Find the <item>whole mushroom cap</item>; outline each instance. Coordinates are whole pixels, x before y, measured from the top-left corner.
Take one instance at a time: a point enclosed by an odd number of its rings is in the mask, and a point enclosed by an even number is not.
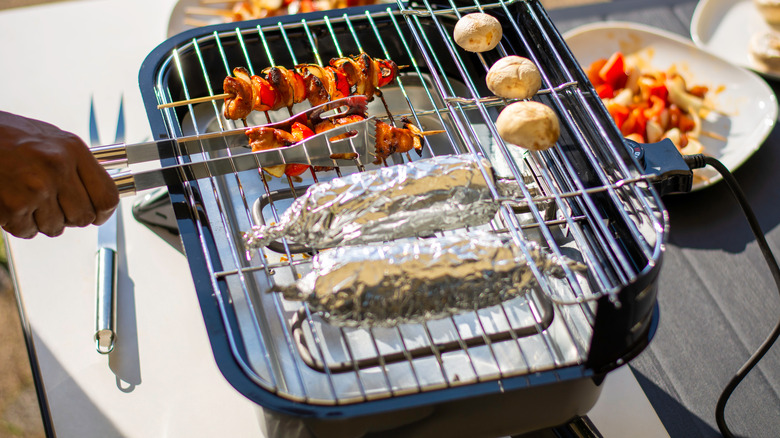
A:
[[[509,105],[502,110],[496,121],[496,127],[499,134],[504,141],[534,151],[546,150],[555,145],[560,135],[560,128],[558,118],[554,111],[546,105],[535,101],[520,101]]]
[[[464,49],[471,52],[482,52],[491,50],[497,46],[502,37],[502,28],[498,20],[494,17],[485,13],[476,12],[465,15],[456,23],[454,30],[454,39],[457,44]]]
[[[759,12],[768,23],[772,24],[776,24],[780,23],[780,0],[754,0],[754,3]]]
[[[499,97],[519,99],[527,99],[535,95],[541,87],[541,77],[538,68],[533,62],[526,58],[513,55],[499,59],[489,70],[486,76],[486,83],[490,91]]]
[[[780,35],[771,30],[764,32],[758,32],[753,35],[750,40],[748,49],[751,59],[767,69],[776,71],[780,70]]]

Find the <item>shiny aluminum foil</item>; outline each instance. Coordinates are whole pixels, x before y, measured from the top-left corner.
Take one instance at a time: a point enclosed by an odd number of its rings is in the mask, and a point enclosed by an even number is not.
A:
[[[436,157],[349,175],[313,185],[286,210],[278,223],[254,227],[244,235],[247,248],[259,248],[283,237],[310,248],[329,248],[344,245],[353,245],[392,240],[406,237],[430,235],[434,232],[484,224],[490,221],[496,214],[498,207],[491,194],[488,183],[480,170],[477,160],[473,155],[453,155]],[[487,160],[480,159],[489,173],[491,168]]]
[[[543,250],[535,243],[525,244],[531,256],[530,262],[518,246],[495,234],[484,231],[472,231],[425,239],[403,239],[385,244],[342,247],[322,252],[313,258],[312,271],[290,286],[275,286],[274,291],[281,292],[286,299],[307,302],[312,310],[332,324],[351,326],[392,326],[404,323],[415,323],[456,313],[495,305],[525,293],[537,284],[530,266],[532,262],[542,274],[557,278],[564,277],[564,264],[574,271],[584,271],[584,265],[567,258],[559,258]]]

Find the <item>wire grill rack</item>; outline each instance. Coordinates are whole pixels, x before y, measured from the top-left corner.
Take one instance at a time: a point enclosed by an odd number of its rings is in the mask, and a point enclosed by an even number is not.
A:
[[[329,59],[363,52],[404,65],[400,75],[369,106],[369,114],[392,124],[405,117],[425,129],[444,129],[444,133],[426,138],[423,157],[467,153],[488,157],[499,176],[515,181],[529,207],[518,211],[516,199],[501,199],[493,186],[491,190],[502,208],[486,229],[508,235],[527,255],[526,242],[537,241],[553,253],[578,259],[589,267],[585,275],[569,272],[563,280],[547,278],[534,267],[537,289],[503,304],[426,322],[387,328],[335,327],[324,322],[304,304],[289,302],[268,291],[274,283],[290,283],[309,271],[312,251],[281,241],[270,249],[245,251],[241,234],[257,223],[277,221],[288,204],[311,184],[379,165],[367,163],[304,175],[302,180],[262,178],[256,169],[216,175],[169,187],[209,330],[227,343],[214,351],[229,351],[231,366],[259,388],[285,400],[319,406],[342,406],[488,382],[514,381],[516,386],[592,376],[597,368],[618,365],[635,353],[634,340],[646,331],[654,299],[654,285],[668,223],[659,198],[641,174],[597,96],[538,1],[501,1],[489,4],[433,3],[426,0],[279,18],[194,29],[166,42],[150,55],[141,72],[141,84],[153,129],[158,136],[171,138],[243,127],[242,123],[223,118],[221,100],[158,111],[155,105],[221,93],[222,79],[239,65],[255,74],[269,65],[326,64]],[[500,110],[511,101],[494,97],[484,85],[484,75],[494,61],[509,54],[525,56],[538,65],[544,86],[534,98],[554,108],[562,124],[562,135],[556,147],[544,152],[526,152],[499,139],[494,123]],[[467,53],[453,43],[452,29],[460,16],[479,10],[498,17],[505,33],[499,48],[481,54]],[[249,115],[249,126],[282,120],[309,107],[303,102],[289,110]],[[601,318],[608,312],[630,311],[630,325],[603,328]],[[215,152],[206,152],[173,158],[177,163],[215,158]],[[391,165],[418,159],[414,154],[394,154]],[[633,340],[606,346],[609,337]],[[607,357],[594,360],[596,350]]]

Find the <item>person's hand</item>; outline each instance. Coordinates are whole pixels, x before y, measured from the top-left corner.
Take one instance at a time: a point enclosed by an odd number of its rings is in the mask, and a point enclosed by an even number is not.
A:
[[[115,210],[119,200],[118,192],[115,184],[79,137],[47,123],[0,111],[0,226],[12,235],[22,238],[32,238],[39,232],[52,237],[60,235],[66,227],[82,227],[92,224],[99,225],[105,222]]]

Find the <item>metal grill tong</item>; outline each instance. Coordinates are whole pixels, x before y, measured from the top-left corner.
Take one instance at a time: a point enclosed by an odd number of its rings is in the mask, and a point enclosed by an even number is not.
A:
[[[153,141],[129,145],[121,143],[90,148],[93,154],[103,166],[109,169],[126,168],[111,175],[123,195],[130,195],[143,190],[164,186],[170,180],[191,181],[211,176],[292,163],[306,164],[314,166],[362,167],[372,152],[368,126],[374,119],[370,117],[361,121],[336,127],[326,133],[319,134],[291,147],[263,151],[247,152],[249,144],[245,129],[239,128],[222,132],[199,134],[166,140]],[[324,119],[352,114],[366,115],[366,96],[352,96],[320,105],[279,122],[263,125],[269,128],[289,130],[289,126],[296,121],[303,120],[315,123]],[[153,161],[159,161],[164,158],[198,155],[205,152],[212,153],[228,152],[225,156],[137,172],[133,171],[126,166]],[[350,159],[339,158],[346,156]]]

